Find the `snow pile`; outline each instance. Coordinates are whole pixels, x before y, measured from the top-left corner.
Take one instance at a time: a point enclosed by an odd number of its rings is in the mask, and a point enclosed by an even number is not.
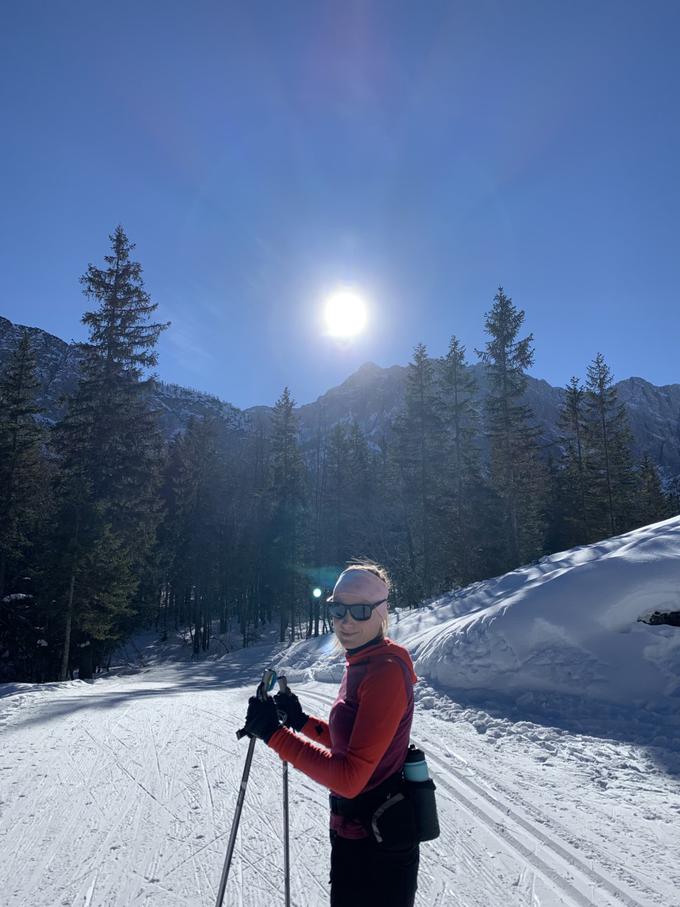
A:
[[[436,686],[452,690],[483,691],[514,696],[538,691],[680,712],[680,630],[671,626],[650,626],[639,621],[654,611],[680,611],[680,516],[598,543],[562,552],[498,578],[480,582],[391,621],[390,636],[410,649],[418,674]],[[338,657],[328,652],[328,642],[310,641],[291,647],[286,658],[293,679],[327,679],[335,676]]]

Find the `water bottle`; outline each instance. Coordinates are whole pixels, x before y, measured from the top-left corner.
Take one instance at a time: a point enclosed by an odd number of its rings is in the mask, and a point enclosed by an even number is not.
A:
[[[406,760],[404,766],[404,775],[407,781],[412,782],[428,781],[429,777],[429,773],[424,753],[413,744],[410,744]]]
[[[419,842],[436,839],[440,833],[435,795],[435,785],[430,777],[424,753],[413,744],[410,744],[404,766],[404,775],[409,799],[413,803]]]

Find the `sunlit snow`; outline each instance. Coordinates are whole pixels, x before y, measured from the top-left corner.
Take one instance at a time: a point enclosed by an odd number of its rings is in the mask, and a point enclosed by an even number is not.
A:
[[[680,610],[680,517],[608,541],[558,554],[505,576],[481,582],[393,618],[390,635],[411,650],[419,677],[413,738],[425,749],[438,791],[443,836],[422,847],[419,906],[500,907],[511,905],[679,905],[680,881],[680,628],[641,623],[650,612]],[[115,674],[89,683],[0,686],[0,900],[9,907],[40,905],[212,905],[215,899],[247,746],[234,737],[261,669],[270,663],[286,674],[308,711],[326,716],[343,663],[329,636],[285,647],[272,643],[224,654],[224,646],[195,662],[179,644],[161,646],[147,636]],[[281,763],[268,748],[257,744],[226,901],[246,907],[283,904]],[[328,904],[327,792],[294,770],[290,775],[292,903],[298,907]]]

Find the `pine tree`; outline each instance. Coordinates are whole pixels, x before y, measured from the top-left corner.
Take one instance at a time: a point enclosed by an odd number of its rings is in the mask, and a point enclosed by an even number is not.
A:
[[[57,531],[65,561],[61,566],[67,573],[62,679],[67,675],[72,633],[77,632],[96,639],[116,638],[118,617],[126,614],[153,542],[159,515],[157,497],[162,443],[155,413],[150,408],[148,393],[153,379],[143,374],[157,363],[156,342],[165,325],[149,321],[157,307],[143,287],[141,264],[129,259],[133,247],[120,225],[110,237],[113,253],[105,257],[106,268],[90,265],[81,280],[85,295],[99,304],[95,310],[86,312],[82,320],[89,330],[89,342],[81,344],[82,360],[80,382],[55,433],[55,444],[60,460],[61,474],[58,486],[59,515]]]
[[[185,432],[174,439],[169,451],[163,486],[164,516],[159,535],[165,568],[164,584],[175,605],[176,623],[191,626],[194,655],[209,648],[213,617],[220,617],[222,627],[226,622],[224,607],[226,562],[235,555],[231,506],[233,490],[229,482],[231,471],[227,459],[226,435],[228,426],[220,414],[199,419],[191,419]],[[167,614],[163,625],[167,628]]]
[[[322,506],[323,514],[324,563],[342,564],[352,556],[351,502],[353,477],[351,472],[349,439],[344,425],[338,424],[332,428],[325,444]]]
[[[240,627],[244,646],[249,642],[249,626],[256,636],[258,625],[273,620],[273,611],[276,601],[268,586],[270,559],[269,541],[271,480],[272,470],[272,447],[270,434],[262,414],[255,415],[255,425],[246,445],[246,469],[242,470],[243,480],[246,489],[242,512],[247,515],[242,546],[244,567],[242,584],[245,591],[240,603],[239,612]],[[243,526],[243,514],[240,521]]]
[[[348,510],[350,556],[363,557],[381,561],[376,547],[379,530],[379,501],[376,477],[376,458],[367,441],[357,421],[353,420],[349,427],[348,440],[348,460],[351,482],[348,492],[347,510]]]
[[[640,525],[646,525],[660,521],[671,516],[669,502],[664,492],[658,468],[646,452],[637,472],[637,488],[635,496],[636,504],[636,522]]]
[[[485,330],[490,337],[485,350],[476,352],[487,367],[490,386],[486,402],[486,429],[490,450],[490,475],[492,487],[501,505],[500,521],[501,537],[506,551],[503,568],[513,567],[532,559],[540,553],[543,533],[542,500],[544,478],[538,457],[537,434],[530,409],[521,402],[526,386],[526,371],[533,363],[533,335],[518,339],[525,315],[499,287],[491,311],[486,315]]]
[[[0,510],[2,514],[0,521],[0,603],[4,595],[8,568],[21,556],[29,542],[31,528],[37,522],[41,499],[44,505],[44,487],[45,471],[41,461],[42,432],[35,418],[40,412],[35,400],[40,386],[35,373],[35,360],[30,344],[28,333],[24,332],[0,380]]]
[[[290,636],[294,639],[297,615],[296,608],[302,539],[302,522],[305,497],[305,471],[298,443],[298,429],[294,409],[295,403],[286,387],[274,407],[271,442],[271,485],[269,491],[270,513],[270,553],[267,583],[269,596],[276,599],[279,607],[280,627],[280,639],[284,640],[286,628],[290,626]]]
[[[441,529],[443,521],[441,498],[441,477],[444,460],[444,437],[442,421],[442,406],[432,361],[428,356],[425,345],[421,343],[415,347],[413,358],[409,364],[406,384],[404,410],[395,422],[395,441],[394,450],[401,478],[404,531],[408,541],[409,559],[408,570],[403,572],[402,584],[410,600],[414,602],[431,595],[440,588],[444,556],[441,544]]]
[[[633,496],[635,485],[635,476],[630,448],[632,439],[625,407],[619,400],[611,372],[602,354],[598,353],[588,368],[586,398],[585,402],[588,481],[587,503],[589,510],[589,519],[597,538],[624,532],[634,524]]]
[[[378,558],[374,551],[377,531],[376,512],[378,506],[375,473],[374,456],[358,423],[354,419],[349,426],[339,423],[332,428],[323,444],[322,473],[319,489],[318,505],[321,516],[318,520],[318,538],[314,548],[314,563],[320,566],[337,568],[355,557]]]
[[[560,487],[559,493],[562,499],[561,513],[564,524],[560,547],[571,547],[591,541],[591,536],[587,500],[588,473],[586,463],[586,438],[585,389],[574,375],[565,389],[565,396],[558,420],[563,448],[563,453],[556,481]]]
[[[680,514],[680,476],[676,475],[668,481],[665,495],[666,507],[668,517]]]
[[[43,647],[44,615],[34,596],[35,580],[41,561],[38,543],[43,521],[48,516],[51,503],[49,495],[49,465],[42,451],[44,439],[43,432],[36,418],[40,412],[35,400],[39,387],[28,332],[24,332],[8,361],[0,382],[0,680],[44,681],[47,677],[41,665],[47,660]]]
[[[480,524],[482,482],[479,449],[477,445],[479,434],[479,415],[476,404],[477,382],[465,359],[466,348],[452,335],[447,354],[442,364],[443,420],[446,434],[447,468],[445,473],[446,529],[445,533],[447,548],[445,563],[445,578],[447,586],[469,582],[477,573],[481,566],[480,559],[479,536],[487,529]]]

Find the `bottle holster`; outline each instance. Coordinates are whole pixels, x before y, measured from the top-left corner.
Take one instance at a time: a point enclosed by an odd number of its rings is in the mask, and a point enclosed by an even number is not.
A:
[[[342,817],[359,821],[379,845],[386,847],[404,847],[436,838],[439,834],[435,796],[435,785],[431,779],[418,782],[407,781],[400,770],[376,787],[353,798],[345,798],[330,794],[329,799],[331,812]]]

